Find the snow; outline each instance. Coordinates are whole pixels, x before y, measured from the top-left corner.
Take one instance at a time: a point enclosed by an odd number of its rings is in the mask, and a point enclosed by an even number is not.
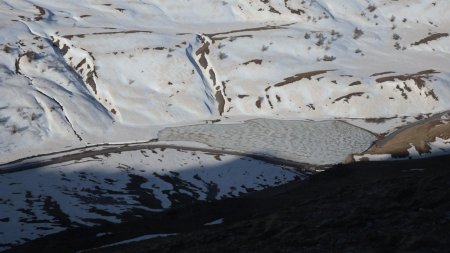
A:
[[[375,134],[382,135],[387,135],[393,132],[403,126],[416,122],[421,118],[428,118],[427,115],[420,115],[416,116],[406,116],[387,118],[346,118],[340,119],[343,121],[371,132]]]
[[[110,232],[103,232],[105,233],[100,233],[96,234],[96,237],[101,237],[113,234]]]
[[[427,143],[431,150],[425,153],[419,153],[416,149],[416,147],[411,144],[411,147],[407,150],[409,154],[405,157],[392,157],[392,154],[371,154],[353,155],[354,161],[376,161],[397,160],[416,159],[421,158],[425,158],[443,155],[450,154],[450,139],[444,139],[436,137],[434,141]]]
[[[395,160],[393,159],[391,154],[364,154],[362,155],[355,155],[352,157],[356,160],[354,161],[384,161]],[[402,158],[398,158],[398,159],[402,159]],[[405,158],[403,158],[403,159],[407,159]]]
[[[148,240],[160,237],[164,237],[178,235],[175,233],[171,233],[173,234],[153,234],[145,235],[130,239],[114,243],[91,249],[87,250],[80,251],[80,253],[83,252],[89,251],[91,250],[104,248],[116,246],[130,243],[134,242],[145,241],[143,240]]]
[[[55,160],[61,156],[146,143],[160,137],[159,143],[200,148],[209,147],[262,155],[311,164],[331,164],[341,162],[348,154],[363,152],[375,139],[375,135],[384,136],[407,124],[450,109],[450,38],[448,34],[450,1],[330,0],[210,1],[149,0],[131,1],[70,0],[62,1],[32,0],[2,0],[0,4],[0,156],[0,169],[16,166]],[[203,200],[237,196],[246,192],[285,183],[301,175],[290,168],[266,163],[235,154],[215,155],[199,151],[148,149],[89,157],[15,173],[0,173],[0,243],[14,244],[66,229],[71,224],[95,225],[95,218],[120,223],[121,214],[133,207],[151,212],[171,207],[176,196],[181,195]],[[430,145],[431,153],[419,157],[449,153],[449,140],[437,138]],[[139,190],[154,197],[157,204],[146,206],[139,202]],[[389,160],[390,154],[366,155],[354,159]],[[411,147],[409,153],[417,157],[417,150]]]
[[[186,1],[164,0],[128,1],[110,0],[107,5],[101,1],[80,0],[55,3],[42,0],[5,0],[0,3],[0,136],[1,163],[33,155],[94,144],[144,141],[155,138],[159,130],[171,126],[196,124],[209,120],[234,121],[241,118],[306,119],[318,120],[411,117],[448,110],[450,106],[448,59],[450,37],[444,36],[421,43],[427,36],[447,33],[450,19],[445,12],[450,6],[450,2],[443,0],[431,2],[389,1],[347,1],[329,0],[301,1]],[[360,124],[374,132],[389,132],[405,123],[390,120],[378,125]]]
[[[0,244],[16,244],[52,233],[59,232],[71,226],[87,225],[92,226],[96,225],[98,220],[113,222],[121,222],[123,214],[129,213],[136,209],[148,212],[159,212],[186,199],[209,201],[238,196],[245,193],[283,184],[304,176],[293,168],[272,164],[246,157],[185,150],[179,148],[175,149],[148,148],[135,151],[123,151],[119,150],[105,154],[60,163],[30,170],[12,173],[0,174],[0,193]]]
[[[223,223],[224,219],[222,218],[215,220],[211,222],[203,224],[206,226],[217,225],[218,225]]]

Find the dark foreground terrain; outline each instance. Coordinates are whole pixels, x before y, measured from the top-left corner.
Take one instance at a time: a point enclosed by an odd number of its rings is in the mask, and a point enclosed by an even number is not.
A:
[[[72,252],[96,247],[148,234],[177,233],[179,235],[94,250],[88,252],[260,252],[450,252],[450,156],[429,159],[389,162],[365,162],[347,165],[338,165],[325,172],[311,176],[308,180],[294,182],[288,185],[248,195],[244,197],[208,203],[200,203],[179,207],[160,214],[143,214],[142,219],[130,218],[130,221],[120,224],[106,224],[102,227],[90,228],[78,228],[30,242],[10,252]],[[224,217],[224,224],[209,226],[204,224]],[[111,233],[99,238],[98,233]]]

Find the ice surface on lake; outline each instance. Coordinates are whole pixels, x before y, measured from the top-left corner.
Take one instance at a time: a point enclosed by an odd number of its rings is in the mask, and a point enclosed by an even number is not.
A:
[[[317,122],[309,121],[287,121],[267,119],[256,119],[247,121],[241,124],[213,124],[197,125],[167,128],[159,132],[159,139],[165,141],[177,140],[201,142],[217,148],[222,148],[254,154],[261,154],[299,162],[322,165],[339,163],[352,153],[358,153],[366,150],[377,139],[374,135],[362,129],[340,121],[321,121]]]

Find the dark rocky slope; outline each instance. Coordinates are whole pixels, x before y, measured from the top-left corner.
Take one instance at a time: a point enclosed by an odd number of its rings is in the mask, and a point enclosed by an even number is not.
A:
[[[117,225],[106,225],[101,228],[73,230],[31,242],[14,250],[18,252],[27,252],[31,250],[67,252],[94,247],[147,234],[168,233],[180,233],[176,236],[149,240],[131,244],[95,250],[91,252],[273,252],[449,252],[450,244],[450,155],[430,159],[387,162],[366,162],[336,166],[303,182],[299,181],[280,187],[248,195],[242,198],[190,205],[134,221]],[[219,218],[224,218],[224,224],[204,227],[203,224]],[[108,237],[97,238],[93,235],[103,231],[111,231],[115,234]]]

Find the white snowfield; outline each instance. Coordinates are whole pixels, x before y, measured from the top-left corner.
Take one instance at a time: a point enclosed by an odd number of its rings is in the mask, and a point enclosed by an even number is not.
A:
[[[76,253],[80,253],[87,252],[89,251],[99,249],[111,247],[121,245],[147,240],[153,239],[161,237],[164,237],[178,235],[175,233],[171,234],[151,234],[145,235],[130,239],[114,243],[98,247],[86,250],[83,250]]]
[[[310,119],[411,117],[450,109],[450,72],[449,1],[333,0],[271,0],[267,1],[155,0],[141,1],[97,0],[56,1],[40,0],[2,0],[0,4],[0,137],[1,163],[32,155],[92,144],[143,141],[154,138],[163,127],[195,124],[205,120],[232,120],[236,118]],[[399,120],[393,127],[404,124]]]

